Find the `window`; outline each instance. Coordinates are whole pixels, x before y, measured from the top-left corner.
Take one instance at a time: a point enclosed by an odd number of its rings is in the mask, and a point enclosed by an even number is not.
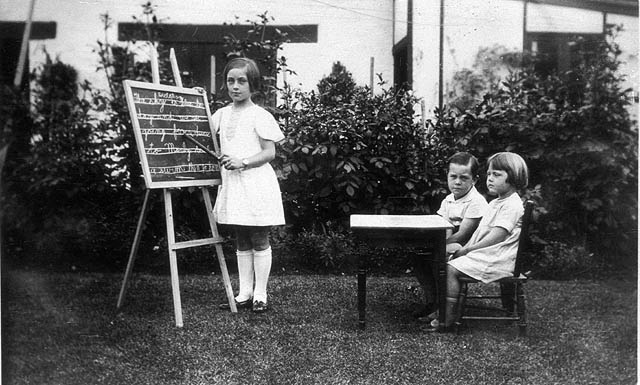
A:
[[[220,94],[223,83],[222,73],[227,62],[224,44],[224,36],[231,36],[242,37],[247,35],[252,26],[246,25],[198,25],[162,24],[155,31],[157,40],[166,48],[174,48],[183,83],[201,86],[223,97],[227,96]],[[300,24],[302,25],[279,25],[267,26],[264,38],[269,40],[279,30],[288,31],[289,43],[316,43],[318,38],[317,25]],[[121,41],[133,38],[137,40],[144,40],[146,35],[143,25],[138,23],[118,23],[118,36]],[[269,81],[275,82],[275,73],[266,70],[258,55],[247,54],[258,63],[262,76],[274,79]],[[265,101],[256,100],[259,104],[263,102],[266,106],[275,106],[276,102],[275,95],[270,95],[270,99]],[[269,67],[276,67],[272,63]]]
[[[24,22],[6,22],[2,21],[0,24],[0,83],[7,85],[12,85],[15,77],[21,46],[25,24]],[[56,22],[33,22],[31,28],[30,40],[43,39],[52,39],[56,37]],[[29,59],[27,54],[25,65],[25,72],[23,73],[22,84],[24,88],[28,82],[29,74]]]
[[[593,51],[604,38],[604,34],[579,34],[557,33],[527,33],[525,37],[525,50],[530,52],[539,59],[536,65],[536,71],[542,75],[548,75],[555,71],[564,72],[575,66],[578,59],[579,52],[589,51]]]
[[[411,65],[409,53],[409,48],[406,37],[401,42],[396,45],[393,50],[394,66],[394,87],[398,89],[402,88],[407,89],[411,89]]]

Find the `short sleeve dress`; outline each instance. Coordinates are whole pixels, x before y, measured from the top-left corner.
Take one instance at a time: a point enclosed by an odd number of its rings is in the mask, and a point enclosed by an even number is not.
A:
[[[486,237],[494,227],[502,227],[508,231],[508,236],[504,241],[494,245],[472,251],[465,255],[447,262],[452,266],[468,276],[486,283],[492,282],[502,278],[512,276],[515,266],[515,261],[524,211],[522,200],[516,192],[503,199],[495,199],[490,202],[486,213],[483,217],[468,243],[474,244]]]
[[[214,210],[217,222],[223,224],[250,226],[268,226],[285,224],[284,214],[281,193],[276,175],[270,163],[266,163],[261,166],[237,170],[229,170],[221,168],[222,183],[219,187]],[[253,156],[261,151],[260,138],[276,142],[282,141],[284,136],[273,116],[267,111],[256,105],[237,111],[230,105],[220,109],[213,114],[212,121],[214,132],[220,132],[221,153],[242,159]]]

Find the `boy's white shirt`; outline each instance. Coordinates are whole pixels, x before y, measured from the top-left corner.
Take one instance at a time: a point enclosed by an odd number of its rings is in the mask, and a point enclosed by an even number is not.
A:
[[[462,197],[456,200],[452,192],[444,198],[438,211],[437,214],[441,216],[455,226],[459,226],[464,218],[479,218],[483,217],[488,207],[486,200],[477,190],[473,185],[470,190]]]

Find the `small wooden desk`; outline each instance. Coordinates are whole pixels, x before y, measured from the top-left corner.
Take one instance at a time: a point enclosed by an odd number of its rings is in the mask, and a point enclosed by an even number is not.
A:
[[[428,247],[433,249],[435,257],[433,262],[437,264],[438,277],[437,288],[437,296],[440,322],[444,323],[445,307],[446,275],[446,230],[454,227],[439,215],[350,215],[350,226],[357,239],[377,247]],[[365,329],[366,297],[366,281],[367,257],[361,257],[358,263],[358,321],[360,329]]]

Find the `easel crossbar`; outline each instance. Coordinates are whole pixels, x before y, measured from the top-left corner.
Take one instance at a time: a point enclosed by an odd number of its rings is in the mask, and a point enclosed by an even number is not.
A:
[[[211,238],[201,239],[186,241],[178,242],[172,245],[172,249],[175,250],[181,249],[201,246],[206,245],[223,243],[225,239],[218,237],[213,237]]]

